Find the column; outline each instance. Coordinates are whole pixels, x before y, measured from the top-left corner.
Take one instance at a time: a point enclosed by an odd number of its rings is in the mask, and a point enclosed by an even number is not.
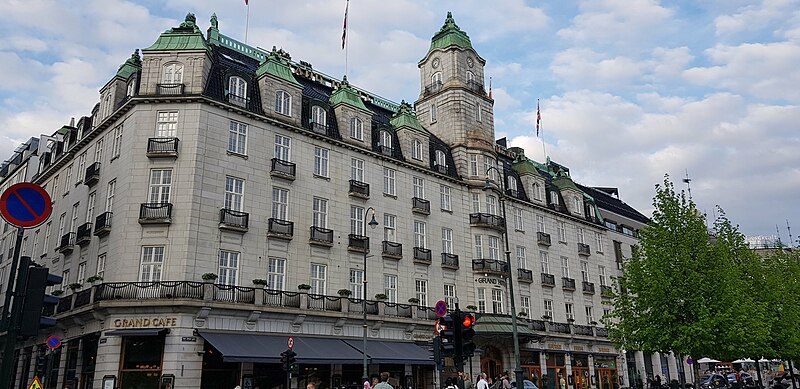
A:
[[[123,338],[116,336],[108,336],[106,337],[101,337],[98,343],[97,355],[93,387],[102,389],[103,377],[109,375],[116,376],[119,383],[119,371],[121,354],[121,350]],[[62,367],[65,366],[66,357],[62,355]]]
[[[543,351],[539,353],[540,362],[541,374],[543,376],[547,374],[548,374],[547,367],[547,353]],[[552,380],[554,378],[548,376],[548,379]],[[544,388],[539,388],[542,389],[546,389]],[[520,387],[519,384],[518,387]]]
[[[680,382],[680,377],[678,376],[677,361],[674,353],[670,351],[668,358],[668,363],[669,375],[671,379],[674,379]]]
[[[661,378],[662,383],[663,383],[665,379],[662,368],[661,358],[661,354],[659,353],[653,353],[651,357],[651,362],[652,360],[654,375],[653,373],[653,377],[654,381],[656,376],[660,376]]]
[[[623,352],[615,358],[616,364],[615,364],[618,376],[622,378],[619,383],[620,387],[631,387],[631,378],[628,373],[627,362],[626,354]]]
[[[635,351],[635,361],[637,377],[632,377],[633,382],[630,382],[631,386],[636,385],[641,385],[642,388],[646,383],[646,373],[644,355],[643,351]]]
[[[592,389],[596,388],[596,384],[595,369],[594,365],[593,354],[589,354],[588,357],[588,364],[590,380],[589,382],[590,386]]]
[[[566,355],[565,353],[565,362],[566,376],[565,378],[567,382],[567,389],[571,386],[569,382],[570,377],[572,377],[571,356],[568,352]]]
[[[175,388],[199,388],[201,383],[203,351],[204,340],[198,336],[194,335],[194,328],[186,328],[172,327],[170,333],[166,335],[163,355],[162,374],[171,374],[175,376]],[[242,374],[252,374],[252,363],[243,365]],[[245,370],[246,365],[249,365],[249,370]]]

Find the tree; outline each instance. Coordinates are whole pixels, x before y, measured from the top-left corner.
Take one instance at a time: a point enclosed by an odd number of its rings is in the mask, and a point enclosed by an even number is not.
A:
[[[764,317],[764,309],[755,298],[753,278],[759,274],[759,259],[748,249],[743,237],[725,217],[723,211],[710,232],[706,226],[704,217],[683,192],[676,192],[667,175],[662,185],[656,185],[652,223],[640,232],[640,246],[623,265],[623,277],[618,280],[619,288],[628,292],[614,295],[612,315],[604,320],[612,339],[625,349],[655,352],[673,352],[684,355],[705,356],[731,360],[756,352],[764,352],[768,330],[760,326]]]
[[[769,342],[774,352],[773,356],[795,360],[800,359],[800,334],[797,330],[800,326],[800,252],[779,249],[763,258],[764,286],[760,295],[766,308],[766,321],[770,326]]]

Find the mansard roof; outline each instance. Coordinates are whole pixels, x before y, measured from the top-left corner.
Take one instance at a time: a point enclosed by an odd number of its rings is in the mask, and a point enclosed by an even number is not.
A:
[[[444,24],[440,30],[433,36],[429,52],[438,49],[442,49],[451,46],[456,46],[462,48],[472,48],[471,42],[469,36],[457,26],[451,12],[448,11]]]
[[[196,24],[196,19],[193,13],[188,13],[184,22],[180,26],[169,29],[162,33],[154,44],[142,51],[160,51],[183,50],[201,50],[208,51],[209,47],[202,33]]]
[[[627,218],[646,224],[650,223],[650,219],[648,218],[632,207],[628,205],[619,199],[612,196],[605,190],[607,188],[597,188],[585,186],[578,184],[579,189],[593,197],[599,207]]]

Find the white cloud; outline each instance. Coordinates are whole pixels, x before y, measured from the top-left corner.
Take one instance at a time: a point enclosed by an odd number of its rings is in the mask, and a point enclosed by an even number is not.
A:
[[[635,43],[640,44],[647,38],[653,36],[656,30],[672,17],[673,11],[660,5],[657,0],[583,0],[580,5],[581,13],[575,16],[570,27],[559,30],[557,34],[561,38],[582,44],[591,43],[611,44],[625,46]]]
[[[796,10],[797,4],[796,0],[762,0],[760,4],[750,4],[739,8],[735,14],[718,16],[714,21],[717,35],[721,35],[739,32],[745,30],[757,30],[769,26],[777,21],[782,20],[791,10]]]

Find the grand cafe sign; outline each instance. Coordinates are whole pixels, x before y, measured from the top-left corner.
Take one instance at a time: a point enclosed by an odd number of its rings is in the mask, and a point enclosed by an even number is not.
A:
[[[179,320],[174,316],[151,316],[149,317],[121,318],[114,319],[112,323],[114,328],[152,328],[175,327],[178,325],[177,321]]]

